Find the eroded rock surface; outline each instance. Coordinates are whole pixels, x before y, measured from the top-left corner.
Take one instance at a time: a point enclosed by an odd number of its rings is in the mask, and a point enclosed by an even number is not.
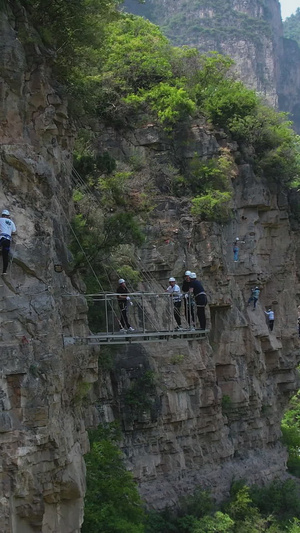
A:
[[[225,147],[234,156],[237,146],[229,143],[223,133],[213,133],[200,121],[195,121],[187,131],[182,129],[173,144],[151,124],[123,137],[118,131],[106,130],[100,138],[99,145],[117,158],[140,157],[144,165],[139,182],[145,184],[154,196],[155,207],[147,227],[148,244],[140,251],[144,267],[163,286],[167,287],[169,275],[173,275],[180,281],[186,269],[197,272],[208,294],[209,337],[201,341],[173,341],[117,350],[114,371],[109,375],[102,371],[96,394],[102,405],[102,415],[106,420],[121,419],[124,431],[123,447],[128,465],[139,482],[142,493],[149,505],[159,508],[175,503],[179,495],[193,490],[198,484],[211,489],[218,498],[224,497],[233,479],[239,478],[262,483],[285,475],[287,454],[280,441],[280,421],[289,399],[299,386],[296,369],[300,354],[296,321],[299,292],[298,266],[299,250],[298,230],[292,229],[287,197],[277,186],[255,176],[251,167],[244,163],[238,166],[232,180],[234,216],[230,222],[223,224],[202,222],[191,216],[189,201],[170,196],[170,173],[176,176],[179,157],[183,168],[196,152],[201,157],[216,155]],[[154,387],[141,390],[140,402],[146,407],[142,411],[137,402],[128,404],[127,395],[134,383],[139,383],[148,371],[153,373]],[[274,332],[269,331],[264,311],[270,306],[276,311]],[[247,304],[252,288],[258,285],[261,291],[256,310]],[[234,263],[233,243],[238,235],[240,239],[240,259]],[[151,286],[144,282],[143,289],[151,290]]]
[[[93,380],[95,357],[83,347],[75,351],[63,348],[63,334],[79,335],[87,331],[86,313],[87,307],[85,299],[77,296],[66,273],[55,273],[54,264],[60,264],[67,268],[69,258],[66,245],[71,213],[70,156],[74,132],[68,118],[66,103],[57,95],[49,82],[50,74],[37,47],[31,50],[30,61],[18,37],[12,13],[0,14],[1,43],[0,48],[0,168],[1,172],[0,195],[0,209],[9,208],[18,231],[11,248],[13,259],[10,263],[7,276],[0,279],[0,447],[1,451],[0,482],[0,533],[79,533],[83,514],[83,499],[85,488],[85,470],[83,456],[88,446],[86,432],[81,418],[82,384]]]

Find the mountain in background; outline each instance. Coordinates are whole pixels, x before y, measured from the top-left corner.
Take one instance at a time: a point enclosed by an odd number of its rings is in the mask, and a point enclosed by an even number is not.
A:
[[[176,46],[187,45],[206,52],[214,50],[233,58],[239,78],[249,87],[259,92],[268,103],[282,111],[289,112],[294,122],[296,131],[300,132],[300,48],[295,41],[297,33],[297,23],[299,19],[299,39],[300,37],[300,12],[288,18],[283,27],[279,0],[189,0],[146,0],[144,4],[140,4],[135,0],[126,0],[124,6],[125,10],[145,17],[161,27],[163,31]]]

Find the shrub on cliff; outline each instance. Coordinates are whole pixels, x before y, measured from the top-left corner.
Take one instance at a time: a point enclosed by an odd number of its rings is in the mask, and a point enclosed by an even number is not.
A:
[[[141,499],[131,473],[126,471],[118,444],[121,435],[114,424],[106,427],[100,427],[96,430],[89,432],[90,442],[90,451],[85,457],[87,472],[87,489],[85,499],[85,514],[81,533],[144,533],[144,513]]]
[[[284,36],[287,38],[296,40],[300,46],[300,8],[298,7],[295,14],[293,14],[289,17],[284,20],[283,24]]]
[[[104,28],[109,21],[118,17],[117,5],[121,4],[119,0],[57,0],[53,1],[45,0],[7,0],[19,17],[18,7],[23,6],[26,10],[31,22],[40,35],[43,43],[53,51],[53,59],[55,64],[59,65],[59,71],[64,80],[68,77],[73,66],[80,64],[82,68],[85,63],[92,63],[95,55],[102,45]]]

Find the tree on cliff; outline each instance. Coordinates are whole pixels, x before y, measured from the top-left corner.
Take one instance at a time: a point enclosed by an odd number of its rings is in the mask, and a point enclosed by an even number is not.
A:
[[[287,38],[296,40],[300,46],[300,8],[297,8],[296,13],[287,18],[283,23],[284,35]]]
[[[122,455],[117,444],[120,439],[120,433],[114,424],[107,427],[100,427],[96,430],[90,432],[90,441],[91,447],[90,451],[85,457],[87,468],[87,488],[85,502],[85,517],[81,533],[144,533],[144,513],[141,499],[131,473],[127,472],[122,459]]]

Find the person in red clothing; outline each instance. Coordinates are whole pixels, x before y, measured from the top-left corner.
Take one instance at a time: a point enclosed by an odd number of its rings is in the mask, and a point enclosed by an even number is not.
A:
[[[126,286],[125,280],[121,278],[118,283],[119,283],[117,290],[118,296],[117,296],[119,307],[121,312],[120,323],[120,330],[123,334],[127,330],[128,332],[132,332],[135,330],[131,326],[128,320],[127,314],[128,306],[131,302],[130,303],[130,298],[128,295],[129,292]]]

